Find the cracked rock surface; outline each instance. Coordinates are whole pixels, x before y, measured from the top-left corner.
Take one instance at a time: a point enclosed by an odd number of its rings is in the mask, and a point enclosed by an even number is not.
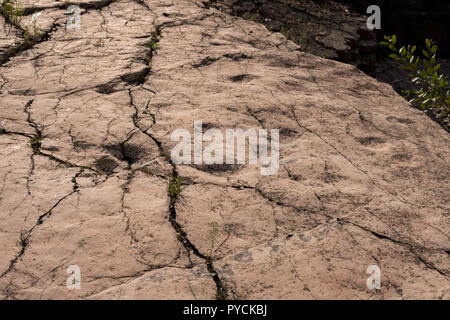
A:
[[[23,25],[37,12],[36,24],[44,35],[30,46],[21,46],[23,26],[10,26],[0,31],[0,54],[4,60],[0,67],[0,230],[0,299],[213,299],[225,296],[230,299],[450,299],[449,135],[428,117],[408,105],[392,88],[371,78],[352,66],[304,53],[295,43],[255,22],[229,15],[199,0],[118,0],[80,1],[81,29],[66,29],[66,8],[60,1],[22,1],[27,13]],[[170,140],[175,129],[193,130],[194,121],[202,121],[204,128],[280,129],[280,167],[276,175],[262,176],[259,165],[175,165],[169,155],[176,142]],[[373,264],[381,269],[381,290],[368,290],[366,269]],[[66,285],[68,267],[75,265],[81,269],[81,289],[69,290]],[[178,176],[184,184],[181,194],[170,193],[167,180]],[[212,242],[211,225],[215,221],[218,228]]]

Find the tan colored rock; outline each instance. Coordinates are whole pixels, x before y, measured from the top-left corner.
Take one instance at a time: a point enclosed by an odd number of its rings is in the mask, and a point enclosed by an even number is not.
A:
[[[217,272],[230,298],[304,299],[384,299],[412,298],[449,299],[449,136],[440,127],[397,95],[391,88],[368,77],[354,67],[301,52],[295,44],[261,26],[204,6],[203,1],[120,0],[82,2],[81,30],[66,30],[66,10],[54,1],[43,1],[37,23],[47,35],[27,50],[15,52],[0,68],[0,239],[4,249],[0,258],[0,298],[5,299],[214,299],[220,284],[213,280]],[[274,176],[261,176],[261,165],[174,165],[169,154],[177,142],[170,140],[174,129],[193,131],[194,121],[202,121],[205,129],[280,129],[280,168]],[[377,264],[382,270],[382,290],[373,291],[366,289],[367,266]],[[70,290],[66,285],[69,266],[81,267],[81,290]],[[176,195],[168,189],[168,180],[176,175],[183,181],[182,192]],[[212,222],[217,222],[217,234],[211,236]]]
[[[216,269],[227,284],[233,298],[242,299],[423,299],[448,299],[450,287],[447,276],[423,264],[409,247],[395,242],[389,239],[381,239],[355,225],[332,221],[304,233],[297,234],[287,239],[278,239],[229,256],[215,264]],[[378,265],[381,270],[381,290],[369,290],[366,283],[369,276],[366,271],[370,265]],[[256,273],[258,277],[248,277]]]
[[[122,285],[108,289],[91,297],[91,299],[112,300],[165,300],[169,299],[176,300],[195,300],[193,299],[205,300],[214,299],[216,292],[216,287],[205,267],[201,268],[197,267],[192,269],[164,268],[150,272]]]

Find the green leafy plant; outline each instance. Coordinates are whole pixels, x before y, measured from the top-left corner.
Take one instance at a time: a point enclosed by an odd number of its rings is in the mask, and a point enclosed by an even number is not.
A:
[[[181,193],[183,188],[182,187],[182,180],[178,177],[173,177],[169,178],[168,188],[170,196],[175,196]]]
[[[17,27],[20,27],[20,24],[23,16],[25,12],[24,8],[22,8],[20,4],[15,2],[14,0],[3,0],[2,4],[0,9],[5,18],[9,20],[11,23]]]
[[[411,82],[415,84],[417,88],[410,90],[403,90],[403,93],[410,103],[424,110],[430,110],[440,119],[447,123],[449,122],[450,112],[450,89],[448,77],[438,72],[441,66],[437,61],[436,55],[439,47],[431,40],[426,38],[425,47],[422,51],[421,49],[422,57],[415,52],[419,51],[416,46],[408,45],[397,48],[397,37],[394,35],[384,37],[385,41],[379,43],[387,47],[393,52],[388,56],[400,63],[400,68],[408,71]]]
[[[32,149],[36,152],[39,152],[42,144],[42,139],[40,138],[34,138],[33,140],[32,138],[31,145]]]
[[[38,41],[42,35],[42,34],[41,30],[37,27],[35,23],[34,23],[32,27],[33,28],[31,28],[27,26],[24,28],[23,35],[24,41],[29,44],[32,44]]]
[[[6,133],[6,130],[2,128],[0,128],[0,135]]]
[[[158,41],[157,43],[154,39],[151,44],[151,49],[154,50],[158,50],[159,48],[159,46]]]

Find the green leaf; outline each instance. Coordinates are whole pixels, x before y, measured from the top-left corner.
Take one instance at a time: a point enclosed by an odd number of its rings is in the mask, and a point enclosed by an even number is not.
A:
[[[394,44],[395,46],[397,39],[396,35],[394,35],[391,37],[391,41],[393,45]]]
[[[411,50],[411,53],[414,53],[416,49],[416,46],[414,45]]]
[[[438,65],[434,66],[434,71],[436,71],[440,69],[441,65],[442,64],[436,64]]]
[[[430,56],[428,52],[424,50],[422,50],[423,55],[427,58],[431,57]]]
[[[438,77],[437,73],[434,72],[432,75],[432,77],[433,81],[437,82],[438,81]]]

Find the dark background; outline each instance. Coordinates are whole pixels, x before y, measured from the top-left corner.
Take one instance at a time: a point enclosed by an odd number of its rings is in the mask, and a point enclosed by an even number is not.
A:
[[[396,34],[400,40],[402,44],[423,44],[426,38],[431,38],[438,44],[440,57],[450,57],[450,37],[449,33],[450,27],[450,0],[335,0],[338,2],[350,4],[357,13],[365,14],[368,7],[373,4],[379,5],[381,9],[382,19],[382,29],[377,32],[377,36],[380,40],[384,34]]]

